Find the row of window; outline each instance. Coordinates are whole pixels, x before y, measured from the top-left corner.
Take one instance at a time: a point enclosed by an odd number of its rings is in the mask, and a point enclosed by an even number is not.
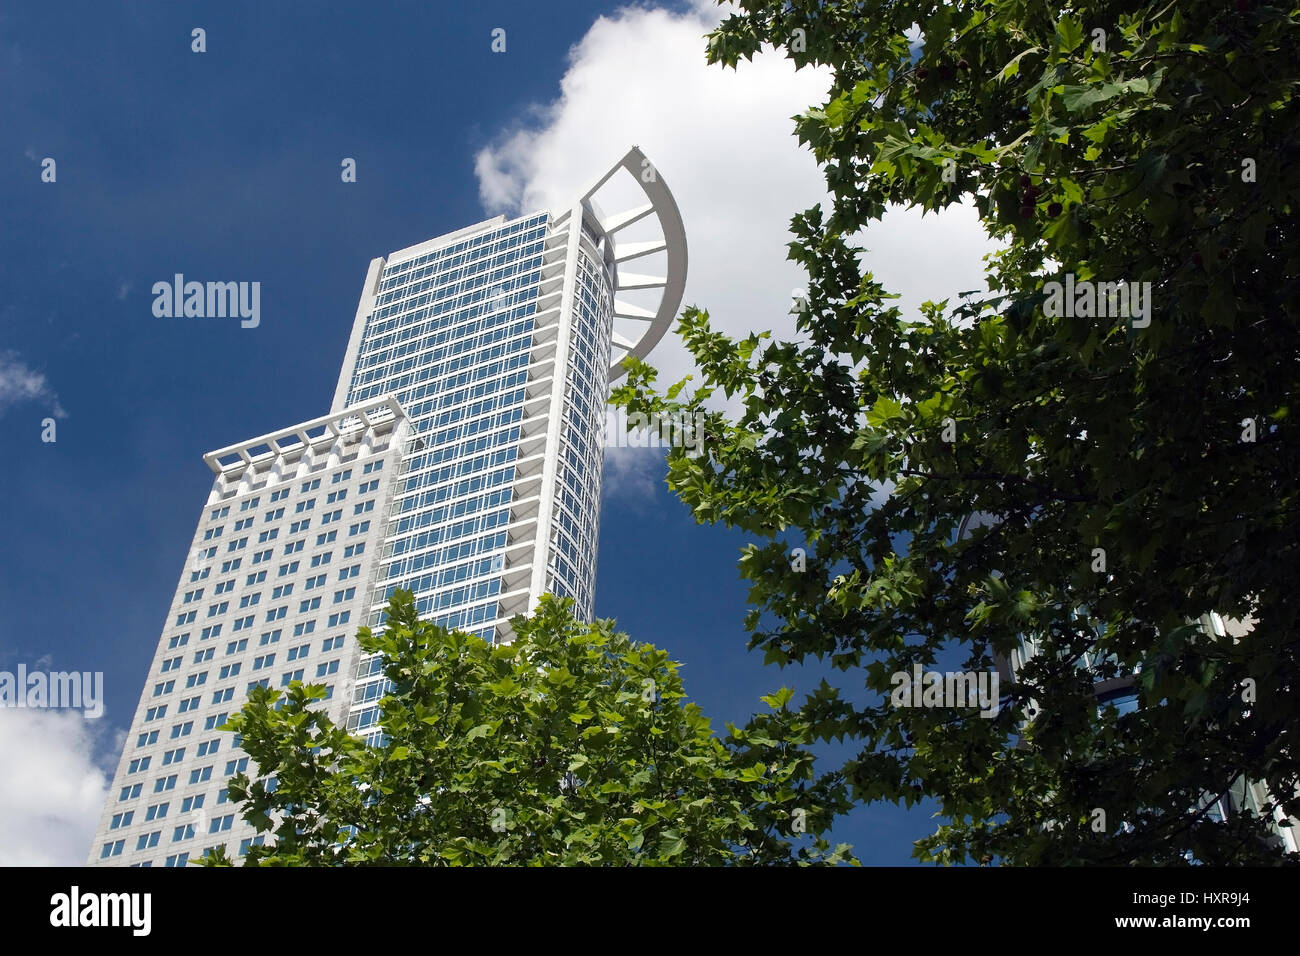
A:
[[[229,831],[234,824],[234,814],[227,814],[208,821],[206,833],[210,835]],[[135,851],[141,851],[157,847],[163,834],[162,829],[139,835],[135,845]],[[173,829],[171,839],[172,843],[193,839],[196,835],[196,824],[182,824]],[[104,843],[101,849],[100,859],[108,859],[121,855],[125,846],[125,840],[120,839]],[[264,834],[244,839],[240,846],[240,855],[246,855],[250,846],[263,844]],[[189,852],[167,857],[166,866],[182,866],[188,861]],[[148,862],[140,865],[149,866]]]
[[[523,354],[526,360],[530,358],[532,335],[524,332],[517,337],[492,345],[443,358],[433,352],[420,353],[354,374],[354,387],[382,384],[384,391],[396,392],[400,401],[404,403],[409,399],[402,393],[408,384],[431,379],[457,386],[478,378],[492,377],[512,366],[502,366],[494,371],[493,365],[486,364],[507,355]],[[512,321],[533,314],[533,303],[530,302],[502,315]],[[419,376],[409,375],[399,379],[394,377],[419,368]]]
[[[345,559],[361,555],[365,549],[365,542],[345,546],[342,554]],[[251,586],[266,581],[267,570],[251,572],[246,578],[245,586]],[[220,573],[224,574],[239,570],[242,563],[242,557],[222,562]],[[316,539],[316,546],[320,547],[334,542],[337,537],[337,530],[319,534]],[[297,572],[300,564],[296,561],[280,565],[276,576],[281,577]],[[332,561],[332,552],[313,556],[311,563],[312,568]],[[234,578],[217,585],[214,593],[219,594],[234,589]],[[205,579],[210,575],[211,567],[194,572],[191,576],[191,583]],[[199,589],[185,593],[184,603],[201,597],[204,589]],[[258,559],[252,563],[259,563],[262,559]],[[301,550],[300,546],[294,550]]]
[[[372,522],[367,520],[349,525],[348,536],[353,537],[367,533]],[[178,612],[174,626],[181,626],[196,621],[198,610]],[[303,552],[306,544],[305,538],[285,545],[283,555],[287,556]],[[206,617],[213,617],[225,612],[229,607],[228,602],[219,602],[208,607]],[[316,543],[319,547],[337,540],[337,529],[318,535]],[[251,564],[260,564],[270,561],[274,552],[269,549],[252,555]],[[202,599],[203,589],[196,589],[182,594],[182,605]],[[244,586],[251,586],[265,581],[265,571],[257,571],[248,576]],[[298,566],[296,561],[279,566],[277,576],[285,576],[297,572]],[[345,559],[364,552],[364,544],[347,546],[344,551]],[[243,558],[222,564],[222,573],[237,570]],[[234,589],[234,579],[219,584],[216,594],[224,593]],[[190,580],[195,581],[206,579],[211,571],[207,568],[193,573]],[[312,567],[328,562],[332,559],[314,557]],[[256,601],[251,601],[238,606],[245,607]]]
[[[178,779],[178,774],[174,773],[155,778],[152,793],[161,793],[174,790]],[[202,767],[197,767],[190,770],[188,784],[193,785],[209,781],[215,764]],[[226,777],[245,770],[248,762],[248,757],[241,757],[230,760],[226,765]],[[130,761],[128,775],[148,770],[151,757],[143,757]],[[185,748],[181,748],[176,760],[183,759]],[[134,793],[138,795],[140,784],[134,784]],[[168,753],[178,753],[173,750]]]
[[[386,275],[380,284],[375,301],[376,307],[383,307],[432,288],[445,288],[466,281],[477,281],[490,284],[518,270],[522,263],[535,258],[542,247],[534,240],[528,243],[520,239],[508,243],[502,243],[407,272],[398,277]]]
[[[218,681],[239,675],[243,662],[236,662],[220,666],[218,673]],[[274,665],[275,653],[257,656],[253,660],[251,670],[257,670]],[[308,643],[290,649],[289,660],[307,656],[312,646]],[[207,671],[197,675],[190,675],[185,686],[200,686],[206,682]],[[325,651],[343,644],[343,635],[325,639],[323,646]],[[247,638],[229,645],[242,650],[247,646]],[[177,657],[164,661],[163,671],[181,659]],[[279,632],[275,632],[274,636],[268,635],[266,643],[279,642]],[[154,687],[163,686],[170,682],[164,682]],[[212,649],[204,653],[210,656]],[[173,733],[173,738],[182,734]],[[154,696],[162,696],[156,692]]]
[[[528,381],[529,374],[526,369],[518,369],[508,374],[479,380],[471,384],[459,383],[452,385],[435,381],[423,380],[404,391],[402,399],[404,408],[421,410],[419,414],[412,413],[409,417],[413,422],[434,409],[445,408],[495,392],[519,387]]]
[[[361,566],[357,564],[338,570],[337,580],[342,581],[359,576]],[[261,592],[242,595],[237,608],[242,609],[257,605],[261,598]],[[226,612],[229,608],[229,601],[224,601],[210,605],[206,617],[213,617]],[[278,599],[291,593],[296,584],[290,583],[274,587],[272,594],[272,600]],[[324,586],[326,575],[322,574],[306,579],[304,590]],[[310,567],[314,568],[329,563],[332,559],[332,553],[313,556]],[[300,563],[296,561],[281,566],[278,576],[286,576],[297,572]],[[245,586],[255,585],[265,580],[266,571],[249,575]],[[185,593],[183,604],[202,598],[203,589]],[[218,583],[218,591],[226,584],[226,591],[233,587],[234,580]]]
[[[227,643],[225,651],[227,656],[243,652],[248,646],[248,638],[241,638]],[[262,633],[259,638],[259,647],[280,641],[282,628]],[[188,644],[190,633],[171,636],[167,647],[171,649]],[[210,648],[195,653],[194,663],[201,663],[212,659],[216,648]],[[222,625],[218,624],[204,629],[200,639],[205,640],[219,636]],[[348,622],[347,611],[340,615],[330,615],[330,627]],[[338,640],[341,646],[342,636],[331,640]],[[309,630],[314,630],[314,622]]]
[[[368,340],[354,370],[354,375],[381,366],[390,366],[398,360],[411,355],[420,355],[425,362],[438,361],[466,353],[476,353],[498,342],[521,335],[530,335],[535,327],[532,304],[538,296],[537,273],[533,272],[477,308],[468,309],[468,302],[475,297],[462,298],[459,303],[447,303],[437,308],[417,308],[431,297],[407,304],[410,311],[395,317],[400,325],[387,334]]]
[[[545,237],[545,224],[549,215],[542,213],[476,235],[454,244],[441,247],[419,256],[385,266],[380,286],[381,290],[389,289],[404,281],[408,281],[413,272],[436,263],[447,263],[459,256],[479,257],[499,242],[503,250],[515,247],[525,242],[532,242]]]
[[[352,386],[354,400],[360,400],[389,392],[395,392],[404,405],[426,395],[474,384],[486,383],[505,377],[516,370],[529,368],[531,364],[531,354],[525,350],[508,359],[464,368],[453,375],[444,368],[430,367],[363,386],[354,382]]]
[[[227,687],[213,692],[211,704],[220,704],[233,699],[234,687]],[[175,680],[169,680],[155,684],[152,696],[157,697],[171,693],[175,688]],[[251,670],[257,670],[273,666],[275,654],[255,657]],[[178,712],[182,713],[197,709],[200,704],[200,696],[180,700]],[[201,686],[206,683],[207,671],[190,676],[184,688]],[[301,679],[301,671],[282,675],[281,686],[287,686],[292,680]],[[223,671],[229,670],[225,677],[238,675],[240,665],[228,665]],[[258,685],[268,686],[266,678],[248,683],[249,690]],[[302,633],[309,633],[314,629],[314,622],[309,622],[312,626],[303,629]],[[337,617],[343,618],[351,612],[345,612]],[[325,672],[320,670],[317,676],[323,676]],[[295,637],[300,633],[295,629]],[[146,721],[153,719],[147,716]]]
[[[187,851],[169,855],[165,858],[164,867],[183,867],[187,865],[191,854]],[[264,834],[240,841],[239,856],[247,855],[250,845],[264,845]],[[119,840],[114,843],[105,845],[101,858],[121,855],[123,841]],[[132,864],[133,867],[148,868],[152,867],[152,860]],[[204,850],[202,856],[205,857],[216,852],[216,846]]]
[[[261,495],[246,499],[239,504],[238,512],[254,511],[260,506]],[[230,515],[230,505],[224,505],[210,510],[209,521],[220,520]],[[287,486],[271,491],[269,501],[273,504],[288,497],[291,489]],[[362,471],[363,475],[381,471],[383,467],[383,459],[376,459],[365,464]],[[300,487],[300,493],[307,493],[320,488],[321,478],[305,480]],[[338,484],[351,478],[353,471],[350,467],[331,476],[331,484]],[[280,508],[267,513],[264,520],[270,521],[283,515],[284,509]],[[236,531],[250,525],[237,522]],[[218,529],[211,537],[217,537],[222,532]],[[358,493],[365,493],[364,483]],[[243,520],[251,523],[251,517]],[[299,507],[299,511],[306,509]]]
[[[356,516],[373,511],[375,502],[372,498],[365,502],[359,502],[353,506],[352,515]],[[307,518],[292,522],[289,526],[289,534],[295,534],[310,529],[311,519]],[[274,528],[257,533],[257,543],[262,544],[276,539],[281,528]],[[227,545],[227,553],[231,553],[247,546],[249,540],[248,535],[231,541]],[[343,509],[336,509],[323,515],[321,523],[326,524],[342,519]],[[216,527],[205,532],[205,540],[220,535],[222,529]],[[304,511],[314,509],[314,500],[299,503],[308,507],[298,509]],[[215,556],[215,548],[209,550],[209,556]]]
[[[368,531],[370,524],[368,519],[363,522],[348,525],[347,537],[355,537]],[[301,540],[288,542],[283,551],[286,555],[300,553],[307,545],[307,537]],[[252,554],[252,564],[259,564],[270,561],[274,554],[274,549],[268,549]],[[316,535],[316,546],[324,545],[338,538],[338,530]],[[197,563],[216,556],[216,547],[201,551],[194,556]],[[211,572],[211,568],[199,568],[190,575],[190,581],[204,580]],[[239,557],[221,564],[222,572],[237,569],[244,558]],[[231,541],[230,545],[237,545],[234,551],[247,545],[248,539],[241,537],[239,541]]]

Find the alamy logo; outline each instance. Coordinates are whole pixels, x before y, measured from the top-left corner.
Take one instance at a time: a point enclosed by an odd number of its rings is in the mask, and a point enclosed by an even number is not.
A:
[[[684,412],[667,415],[634,413],[629,414],[623,407],[607,409],[604,442],[605,448],[645,448],[684,447],[689,457],[697,457],[702,451],[705,429],[705,417],[701,412],[692,416]]]
[[[1052,318],[1069,317],[1122,318],[1131,319],[1133,328],[1145,328],[1150,325],[1152,301],[1152,282],[1094,282],[1087,280],[1077,281],[1074,273],[1066,273],[1064,284],[1053,280],[1044,284],[1045,299],[1043,305],[1044,314]]]
[[[990,718],[999,712],[999,676],[997,672],[923,672],[921,664],[914,664],[912,674],[901,670],[890,677],[894,687],[889,698],[894,707],[958,708],[979,707],[981,717]]]
[[[19,663],[16,672],[0,671],[0,707],[81,709],[86,720],[100,718],[104,712],[102,672],[60,672],[28,671],[25,664]]]
[[[154,283],[151,290],[154,296],[153,313],[155,317],[217,318],[240,317],[242,328],[256,328],[260,322],[260,282],[186,282],[182,274],[175,274],[172,282],[161,281]]]
[[[81,893],[78,886],[73,885],[68,893],[56,893],[51,898],[50,925],[54,927],[129,927],[137,937],[150,935],[151,929],[151,893]]]

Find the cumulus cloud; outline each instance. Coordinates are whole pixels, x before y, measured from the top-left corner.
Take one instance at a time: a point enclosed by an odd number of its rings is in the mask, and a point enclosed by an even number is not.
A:
[[[604,452],[604,460],[602,476],[602,498],[606,500],[616,498],[636,506],[653,498],[656,487],[667,475],[666,452],[660,448],[607,447]]]
[[[556,99],[535,105],[475,159],[481,200],[489,212],[519,213],[566,206],[633,144],[640,146],[672,191],[681,210],[689,247],[688,279],[683,304],[707,308],[715,328],[732,336],[770,328],[778,338],[794,338],[791,292],[805,285],[805,275],[786,259],[790,216],[826,198],[824,182],[812,156],[794,137],[791,117],[825,100],[830,74],[808,68],[796,72],[781,54],[767,53],[732,70],[705,64],[705,35],[719,20],[716,6],[702,4],[684,11],[630,6],[597,20],[573,49]],[[958,292],[984,288],[982,255],[992,249],[972,208],[964,207],[922,217],[918,210],[895,209],[861,236],[866,265],[899,299],[905,315],[928,299],[956,298]],[[691,358],[675,335],[668,335],[650,354],[664,385],[678,380],[691,372]],[[641,456],[606,456],[621,475],[606,484],[609,494],[636,493],[647,486],[645,480],[626,480],[629,471],[647,476],[651,465]]]
[[[50,406],[56,418],[64,418],[66,414],[59,403],[57,397],[49,386],[44,374],[29,367],[23,362],[18,354],[10,351],[0,351],[0,415],[12,407],[27,402],[38,401]]]
[[[100,721],[87,720],[77,711],[0,708],[0,795],[0,866],[84,865],[107,794],[108,776],[94,761],[97,737],[105,732]]]

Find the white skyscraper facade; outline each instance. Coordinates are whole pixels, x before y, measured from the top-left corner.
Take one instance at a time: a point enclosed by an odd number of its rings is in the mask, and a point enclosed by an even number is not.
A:
[[[257,838],[225,798],[225,781],[248,763],[233,735],[215,731],[255,684],[283,687],[296,680],[327,685],[329,716],[372,740],[378,739],[378,703],[387,688],[377,660],[363,658],[354,638],[359,624],[379,625],[394,589],[412,590],[422,618],[498,641],[511,640],[510,617],[529,611],[544,592],[571,597],[583,618],[593,614],[607,390],[628,355],[644,357],[666,332],[681,301],[686,271],[686,240],[676,204],[655,168],[635,147],[569,206],[510,219],[500,216],[375,259],[369,266],[330,413],[205,455],[215,476],[90,853],[90,862],[114,865],[182,865],[221,844],[236,858]],[[607,217],[596,200],[616,180],[639,201]]]

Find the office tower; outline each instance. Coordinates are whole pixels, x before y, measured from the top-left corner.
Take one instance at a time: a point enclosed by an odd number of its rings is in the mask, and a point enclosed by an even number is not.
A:
[[[681,301],[686,269],[685,236],[675,202],[653,165],[635,147],[569,206],[511,219],[499,216],[371,261],[329,414],[209,453],[204,457],[215,476],[126,743],[90,854],[92,864],[182,865],[221,843],[236,858],[257,838],[225,798],[225,781],[248,763],[231,734],[214,729],[239,708],[253,684],[284,687],[295,680],[326,685],[329,716],[373,741],[384,680],[378,661],[362,657],[354,637],[359,624],[380,625],[389,597],[397,587],[413,590],[422,618],[498,641],[511,640],[510,617],[529,611],[543,592],[572,597],[581,616],[592,617],[607,390],[629,355],[643,358],[665,333]],[[622,212],[605,216],[597,199],[621,187],[639,198]]]
[[[1139,708],[1138,673],[1123,673],[1103,678],[1096,675],[1109,672],[1120,663],[1114,655],[1090,650],[1079,655],[1075,665],[1081,671],[1092,676],[1093,693],[1098,707],[1111,706],[1121,715],[1135,712]],[[1204,793],[1194,808],[1208,819],[1219,822],[1245,811],[1257,816],[1265,816],[1264,808],[1276,803],[1267,782],[1248,778],[1243,774],[1237,776],[1224,793]],[[1031,635],[1021,634],[1009,657],[997,661],[1003,680],[1010,683],[1028,662],[1044,652],[1040,643]],[[1207,612],[1194,622],[1203,634],[1216,640],[1241,637],[1250,631],[1253,622],[1221,617],[1217,612]],[[1285,814],[1279,806],[1267,813],[1271,844],[1289,853],[1300,851],[1295,833],[1300,821]],[[1089,626],[1086,613],[1081,608],[1078,616],[1081,627]],[[1051,701],[1036,701],[1037,705],[1044,708],[1051,707]]]
[[[1090,677],[1096,707],[1112,707],[1121,715],[1133,713],[1139,709],[1138,672],[1119,672],[1119,660],[1114,655],[1098,651],[1094,648],[1077,655],[1073,666]],[[1194,809],[1204,812],[1207,819],[1221,821],[1244,810],[1262,816],[1265,807],[1272,803],[1268,783],[1238,775],[1226,792],[1219,794],[1204,793]],[[1020,633],[1008,656],[995,654],[995,661],[1003,687],[1013,684],[1026,664],[1046,651],[1041,640],[1033,633]],[[1251,630],[1254,621],[1225,618],[1216,612],[1207,612],[1194,621],[1202,633],[1217,640],[1242,637]],[[1270,838],[1273,844],[1289,853],[1300,852],[1300,845],[1295,834],[1300,828],[1300,820],[1290,818],[1278,807],[1269,813]],[[964,519],[957,531],[958,540],[968,538],[980,529],[996,526],[998,518],[986,513],[973,513]],[[1086,607],[1078,606],[1073,612],[1079,627],[1087,627],[1100,638],[1096,625],[1092,624]],[[1051,700],[1035,700],[1031,706],[1036,710],[1047,710],[1053,705]]]

